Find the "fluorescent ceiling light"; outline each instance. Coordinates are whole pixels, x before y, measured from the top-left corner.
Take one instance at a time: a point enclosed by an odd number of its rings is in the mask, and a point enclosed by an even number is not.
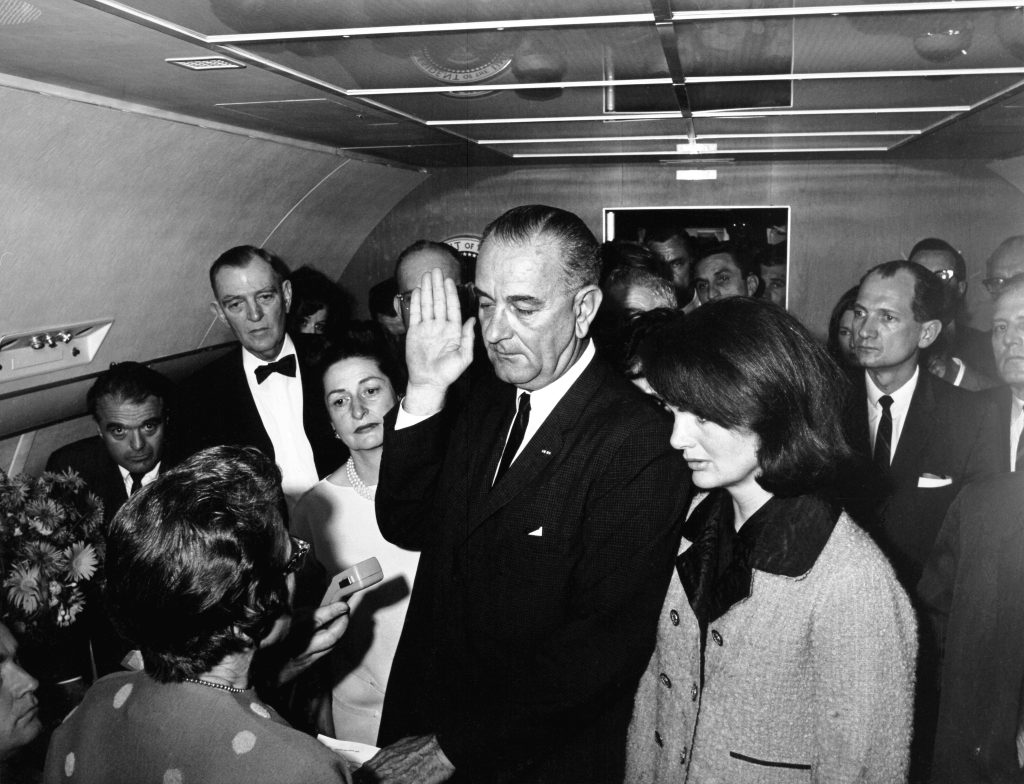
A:
[[[718,145],[714,143],[707,144],[688,143],[684,144],[676,144],[676,152],[694,155],[710,154],[717,151]]]
[[[1007,75],[1024,74],[1024,67],[996,67],[992,68],[925,69],[836,72],[823,72],[788,74],[769,74],[694,76],[686,78],[686,84],[742,83],[775,81],[838,80],[893,78],[916,78],[984,75]],[[620,80],[609,79],[554,82],[448,85],[419,87],[363,88],[345,90],[346,95],[355,96],[408,95],[439,93],[476,93],[482,90],[495,91],[522,90],[545,90],[567,88],[580,88],[673,85],[672,79],[668,77]]]
[[[759,154],[859,152],[886,152],[889,148],[884,146],[873,147],[768,148],[754,149],[738,149],[734,150],[720,149],[714,155]],[[514,153],[511,158],[564,158],[597,157],[674,156],[680,155],[677,151],[671,150],[661,151],[607,152],[542,153]]]
[[[863,136],[897,136],[920,135],[923,131],[915,129],[906,130],[877,130],[800,132],[744,133],[698,134],[696,140],[717,139],[792,138]],[[585,143],[684,140],[690,138],[685,133],[675,135],[560,137],[529,139],[482,139],[476,140],[478,144],[485,145],[556,144],[561,143]]]
[[[770,110],[738,111],[706,110],[693,112],[693,117],[736,118],[759,118],[775,116],[814,116],[854,114],[933,113],[963,112],[973,108],[969,105],[952,105],[946,106],[851,108],[845,109],[834,109]],[[653,112],[639,114],[617,115],[606,114],[575,116],[513,117],[476,119],[463,119],[429,120],[424,123],[428,126],[507,124],[574,122],[606,122],[614,120],[650,120],[683,119],[680,112]]]
[[[912,12],[977,10],[1020,7],[1020,0],[946,0],[948,1],[926,2],[868,3],[861,5],[830,5],[783,8],[753,8],[698,11],[678,11],[672,13],[672,21],[676,22],[778,17],[862,14],[882,14]]]
[[[246,65],[233,59],[221,56],[200,56],[196,57],[165,58],[165,62],[191,70],[197,71],[236,69],[244,69]]]
[[[498,84],[477,82],[470,86],[456,85],[449,85],[422,87],[415,87],[350,89],[345,92],[351,96],[373,95],[391,95],[437,93],[453,93],[504,90],[571,88],[585,88],[615,86],[629,86],[672,85],[672,79],[668,77],[620,80],[590,80],[566,82],[504,83]]]
[[[497,31],[512,29],[619,25],[645,23],[652,23],[656,20],[652,13],[582,16],[573,17],[423,24],[345,28],[240,34],[212,35],[206,37],[208,43],[259,43],[264,42],[384,36],[452,32]]]
[[[717,180],[717,170],[713,169],[685,169],[676,171],[676,181],[692,181]]]

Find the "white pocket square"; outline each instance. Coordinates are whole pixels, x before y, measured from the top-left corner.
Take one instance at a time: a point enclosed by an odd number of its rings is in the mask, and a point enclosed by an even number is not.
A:
[[[952,477],[946,476],[937,476],[925,474],[918,478],[918,488],[937,488],[951,485],[953,481]]]
[[[529,536],[535,536],[539,537],[543,535],[543,527],[540,527],[535,530],[528,533]]]

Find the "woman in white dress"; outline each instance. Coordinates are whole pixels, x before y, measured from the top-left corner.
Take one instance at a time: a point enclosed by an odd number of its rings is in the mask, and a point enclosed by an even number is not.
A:
[[[388,543],[379,532],[375,515],[374,500],[382,452],[384,415],[396,404],[400,371],[394,367],[386,346],[374,333],[350,331],[330,348],[323,364],[324,397],[335,434],[351,451],[348,461],[302,496],[292,516],[292,534],[312,542],[314,555],[330,577],[367,558],[377,557],[385,574],[382,582],[349,598],[351,616],[348,631],[334,652],[333,665],[332,711],[335,737],[375,745],[388,677],[404,622],[419,555]]]

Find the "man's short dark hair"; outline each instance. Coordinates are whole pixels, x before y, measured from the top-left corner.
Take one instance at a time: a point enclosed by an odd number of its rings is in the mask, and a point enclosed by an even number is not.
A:
[[[701,256],[694,264],[694,270],[696,265],[715,255],[726,255],[730,257],[738,269],[744,279],[751,276],[759,276],[759,270],[758,265],[751,255],[743,251],[733,243],[726,242],[719,244]]]
[[[860,280],[861,286],[873,274],[885,279],[892,278],[902,270],[913,276],[915,283],[911,305],[914,318],[918,323],[934,320],[943,320],[947,307],[946,290],[941,280],[921,264],[904,260],[894,260],[879,264],[869,270]]]
[[[640,349],[641,365],[648,382],[667,403],[729,429],[745,429],[758,436],[759,485],[781,497],[828,490],[841,464],[850,458],[839,416],[849,385],[823,346],[790,314],[767,301],[735,296],[706,303],[689,315],[675,314],[646,339]]]
[[[696,250],[693,240],[686,230],[672,223],[659,223],[648,228],[644,235],[644,244],[669,242],[674,239],[684,245],[690,258],[696,258]]]
[[[368,292],[368,307],[372,317],[383,316],[394,318],[398,315],[394,306],[394,298],[399,293],[397,282],[393,276],[375,284]]]
[[[461,274],[463,264],[463,260],[459,253],[451,246],[445,243],[424,239],[420,239],[405,248],[399,255],[395,265],[394,274],[395,279],[397,280],[403,261],[412,254],[427,250],[433,250],[444,255],[449,256]]]
[[[109,369],[100,374],[87,392],[86,403],[88,412],[96,421],[99,401],[107,397],[133,403],[141,403],[150,397],[156,397],[163,403],[165,417],[169,408],[171,393],[171,384],[168,379],[156,371],[140,363],[132,361],[126,361],[111,365]]]
[[[253,447],[221,446],[200,451],[133,495],[112,520],[107,536],[105,597],[115,627],[142,651],[146,672],[161,683],[199,677],[229,655],[254,648],[269,634],[278,618],[290,611],[285,569],[289,540],[283,523],[284,500],[280,487],[280,473],[273,461]]]
[[[562,263],[563,274],[570,291],[574,292],[588,285],[597,285],[600,277],[599,244],[585,223],[576,215],[564,210],[543,205],[525,205],[511,209],[491,222],[485,229],[481,243],[481,253],[488,242],[497,242],[509,245],[522,245],[532,243],[556,243],[558,248],[558,256]]]
[[[276,276],[279,285],[290,277],[290,271],[286,264],[278,257],[261,248],[249,245],[242,245],[230,249],[219,256],[210,267],[209,276],[211,287],[216,295],[216,277],[220,270],[226,267],[239,268],[246,268],[255,260],[261,260],[270,265]]]
[[[914,245],[907,259],[912,260],[915,255],[920,252],[943,252],[949,254],[952,258],[955,277],[957,281],[964,282],[967,277],[966,263],[960,252],[943,239],[929,237],[921,240]]]

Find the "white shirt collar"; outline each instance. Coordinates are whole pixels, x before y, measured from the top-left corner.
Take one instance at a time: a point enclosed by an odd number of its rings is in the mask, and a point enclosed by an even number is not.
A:
[[[888,394],[893,399],[892,409],[901,411],[905,411],[909,408],[910,402],[918,382],[921,367],[917,366],[909,380],[896,390]],[[880,408],[879,400],[885,393],[878,388],[871,377],[870,373],[865,372],[867,397],[870,405],[875,408]]]
[[[148,485],[151,482],[158,476],[161,463],[158,461],[156,465],[150,471],[143,475],[141,482],[142,486]],[[126,492],[130,495],[132,486],[131,475],[129,471],[121,465],[116,465],[119,471],[126,488]]]
[[[242,355],[243,367],[247,377],[252,376],[255,369],[263,365],[268,364],[268,361],[257,357],[242,346]],[[290,337],[286,334],[282,347],[277,356],[272,361],[277,361],[290,353],[295,355],[296,351],[294,345]]]
[[[541,389],[530,392],[531,420],[537,418],[540,422],[544,419],[581,375],[596,355],[596,351],[592,340],[588,338],[586,347],[578,359],[563,374]],[[519,398],[519,393],[526,390],[519,389],[517,393],[517,403]]]

